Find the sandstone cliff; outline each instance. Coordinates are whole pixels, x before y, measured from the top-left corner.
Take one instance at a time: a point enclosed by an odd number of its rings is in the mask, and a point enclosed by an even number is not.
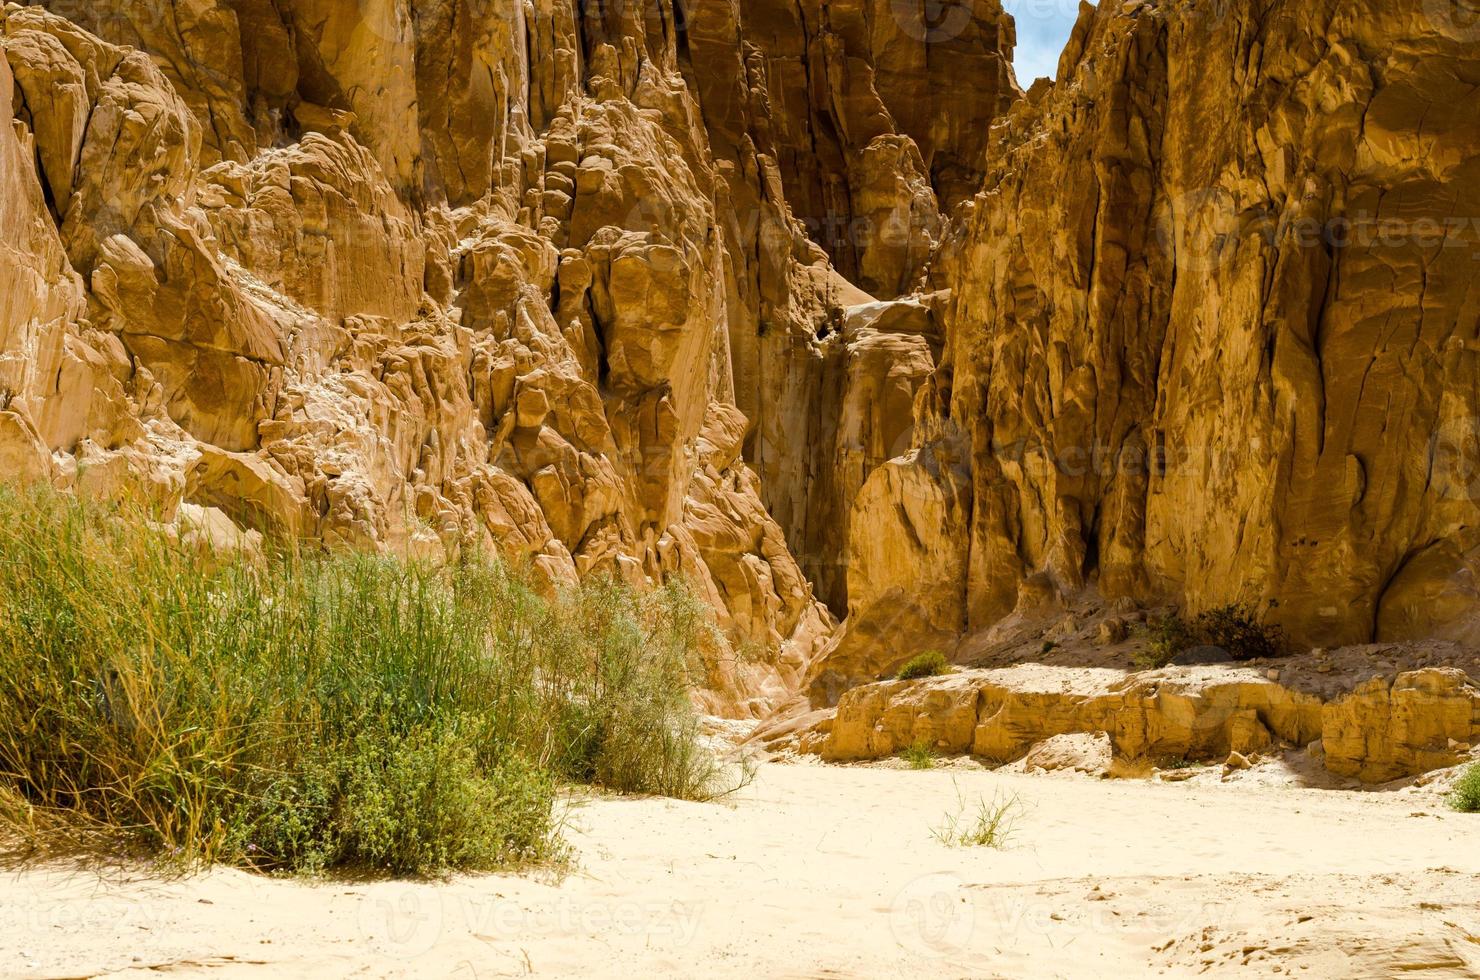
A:
[[[1021,92],[1010,66],[1015,28],[996,0],[931,5],[872,0],[34,0],[0,13],[0,376],[0,466],[9,478],[48,480],[101,496],[142,495],[162,509],[323,544],[437,555],[475,544],[530,562],[546,588],[604,572],[641,584],[682,573],[712,605],[727,644],[705,685],[712,710],[762,716],[804,687],[821,704],[914,654],[1093,593],[1107,600],[1201,608],[1249,600],[1303,643],[1473,636],[1480,444],[1480,112],[1480,30],[1441,0],[1143,0],[1084,7],[1055,81]]]
[[[846,515],[869,470],[908,446],[913,392],[933,369],[941,340],[931,304],[910,298],[942,231],[941,207],[976,190],[989,120],[1018,94],[1010,69],[1011,24],[994,0],[979,0],[950,37],[885,0],[790,4],[477,0],[33,0],[0,13],[0,188],[0,461],[13,479],[44,479],[106,497],[143,496],[171,520],[180,512],[318,543],[436,555],[478,544],[530,562],[548,588],[601,572],[642,584],[682,573],[711,604],[728,642],[706,685],[713,711],[762,714],[796,689],[845,607]]]
[[[1480,23],[1449,2],[1150,2],[1084,6],[1054,86],[1038,85],[994,127],[982,192],[958,211],[931,274],[948,291],[943,359],[922,393],[913,453],[875,472],[861,492],[853,530],[870,534],[852,566],[868,584],[850,590],[852,618],[816,697],[900,662],[899,629],[941,642],[1064,603],[1088,588],[1109,599],[1180,603],[1193,611],[1246,600],[1304,645],[1476,636],[1477,395],[1480,391],[1480,113],[1476,109]]]

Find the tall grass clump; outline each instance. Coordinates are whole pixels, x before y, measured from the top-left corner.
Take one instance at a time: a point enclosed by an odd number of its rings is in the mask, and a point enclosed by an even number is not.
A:
[[[914,743],[905,749],[902,755],[909,768],[919,771],[933,768],[936,756],[932,746],[926,741],[921,740]]]
[[[931,836],[943,845],[955,847],[985,847],[1004,850],[1011,843],[1023,806],[1017,795],[996,794],[990,801],[979,797],[973,804],[968,801],[957,786],[957,810],[946,814],[942,825],[931,829]]]
[[[494,561],[472,560],[441,566],[363,555],[303,556],[285,548],[264,557],[202,553],[128,508],[104,508],[47,490],[0,489],[0,826],[33,845],[89,837],[118,840],[187,862],[220,862],[266,870],[309,871],[348,866],[410,875],[548,860],[559,853],[558,787],[576,781],[618,790],[705,799],[725,790],[726,769],[704,748],[687,690],[709,630],[698,603],[678,583],[645,595],[601,582],[546,602],[517,571]]]
[[[914,657],[902,666],[896,674],[896,680],[906,681],[938,676],[949,671],[949,664],[944,655],[938,651],[928,651]]]

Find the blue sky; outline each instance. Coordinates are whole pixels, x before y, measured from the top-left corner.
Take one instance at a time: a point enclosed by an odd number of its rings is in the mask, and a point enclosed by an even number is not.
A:
[[[1003,6],[1016,19],[1018,44],[1015,55],[1015,67],[1019,82],[1025,90],[1037,76],[1055,76],[1059,57],[1077,18],[1078,0],[1003,0]]]

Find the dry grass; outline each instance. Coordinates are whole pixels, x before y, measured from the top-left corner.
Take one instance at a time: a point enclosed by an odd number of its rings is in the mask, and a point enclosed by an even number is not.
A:
[[[932,837],[940,843],[951,847],[984,847],[1002,850],[1009,845],[1022,812],[1022,803],[1016,795],[996,794],[990,801],[980,797],[974,802],[968,801],[957,788],[957,807],[955,812],[946,814],[941,825],[931,830]]]

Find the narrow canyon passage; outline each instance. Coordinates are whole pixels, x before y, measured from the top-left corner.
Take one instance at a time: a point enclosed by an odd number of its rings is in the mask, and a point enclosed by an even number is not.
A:
[[[23,0],[0,4],[0,858],[0,977],[329,976],[1141,977],[1145,976],[1480,977],[1480,28],[1477,0]],[[77,850],[126,861],[100,875],[56,860]],[[756,779],[728,797],[726,778],[754,762]]]

